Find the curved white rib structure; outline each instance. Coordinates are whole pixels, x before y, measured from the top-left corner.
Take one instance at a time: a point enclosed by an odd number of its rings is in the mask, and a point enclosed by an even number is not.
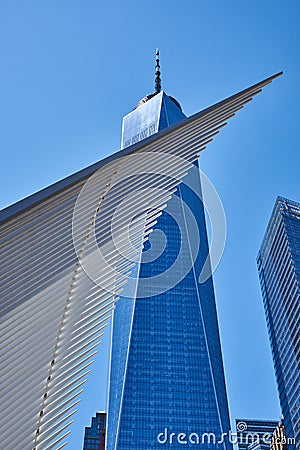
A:
[[[278,74],[178,124],[99,163],[8,208],[1,213],[1,328],[1,448],[7,450],[32,450],[61,449],[66,445],[65,440],[95,353],[114,305],[131,268],[138,259],[144,242],[169,198],[200,153],[231,117],[277,76]]]

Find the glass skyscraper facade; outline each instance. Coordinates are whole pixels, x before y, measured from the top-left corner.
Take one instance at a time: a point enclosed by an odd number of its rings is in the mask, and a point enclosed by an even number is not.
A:
[[[280,421],[273,434],[270,447],[270,450],[288,450],[287,439],[286,437],[284,425],[282,421]]]
[[[230,429],[229,416],[212,277],[203,283],[199,283],[199,275],[208,255],[208,244],[204,210],[201,199],[201,185],[199,171],[190,176],[197,193],[182,183],[175,193],[190,209],[196,221],[200,236],[200,248],[194,264],[191,263],[192,234],[183,207],[178,207],[176,213],[185,229],[179,229],[177,221],[166,212],[163,213],[154,229],[162,231],[165,237],[152,238],[145,243],[140,263],[135,270],[137,282],[133,292],[124,294],[116,304],[113,319],[112,344],[108,412],[107,450],[127,450],[131,448],[142,450],[158,449],[164,447],[181,448],[186,439],[185,447],[194,449],[197,438],[196,434],[213,433],[217,440]],[[142,100],[136,109],[123,118],[122,147],[130,145],[185,118],[177,101],[161,92]],[[189,250],[183,254],[184,263],[192,267],[180,282],[159,295],[151,296],[145,294],[155,276],[165,274],[167,283],[170,276],[168,270],[180,252],[182,232],[189,241]],[[209,449],[231,449],[230,442],[209,443],[207,438],[204,448]],[[164,250],[152,261],[147,255],[161,245],[165,241]],[[173,273],[172,277],[180,277],[180,273]],[[186,437],[178,437],[182,432]]]
[[[236,425],[238,445],[238,450],[269,450],[273,434],[277,427],[278,422],[269,420],[245,419],[236,419]]]
[[[263,299],[277,382],[281,407],[287,439],[296,438],[296,448],[300,448],[300,333],[300,211],[300,204],[279,196],[276,201],[258,257],[257,262]]]
[[[105,441],[106,419],[106,412],[97,412],[95,417],[92,417],[91,423],[91,427],[86,427],[85,430],[83,450],[105,450]]]

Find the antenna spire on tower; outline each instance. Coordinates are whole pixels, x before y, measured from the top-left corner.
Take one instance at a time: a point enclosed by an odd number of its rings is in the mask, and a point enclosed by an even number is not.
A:
[[[155,93],[159,93],[161,90],[161,79],[160,74],[161,76],[160,68],[159,53],[159,49],[156,49],[156,62],[155,79]]]

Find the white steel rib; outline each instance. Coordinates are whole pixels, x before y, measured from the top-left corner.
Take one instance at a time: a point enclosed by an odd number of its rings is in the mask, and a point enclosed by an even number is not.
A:
[[[231,117],[276,77],[279,73],[165,130],[75,174],[0,212],[1,228],[1,302],[0,306],[1,324],[1,410],[0,447],[4,450],[33,450],[60,449],[65,447],[69,428],[103,332],[130,270],[139,258],[142,247],[168,200],[200,153]]]

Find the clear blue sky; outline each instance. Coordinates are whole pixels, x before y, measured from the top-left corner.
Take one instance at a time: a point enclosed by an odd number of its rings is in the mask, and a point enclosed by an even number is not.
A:
[[[155,47],[160,47],[163,89],[180,101],[186,114],[190,115],[280,70],[285,74],[269,86],[229,123],[201,157],[201,167],[214,183],[224,204],[228,227],[228,236],[224,256],[215,275],[215,284],[231,417],[278,419],[280,413],[255,260],[276,196],[281,195],[300,201],[299,98],[300,68],[299,64],[300,4],[298,0],[208,1],[155,0],[148,2],[133,0],[108,2],[92,0],[13,0],[0,2],[0,91],[1,208],[6,206],[118,150],[120,141],[122,116],[129,112],[142,96],[153,91]],[[78,450],[82,448],[83,427],[90,423],[90,416],[105,406],[106,373],[104,345],[100,352],[73,428],[69,449]]]

